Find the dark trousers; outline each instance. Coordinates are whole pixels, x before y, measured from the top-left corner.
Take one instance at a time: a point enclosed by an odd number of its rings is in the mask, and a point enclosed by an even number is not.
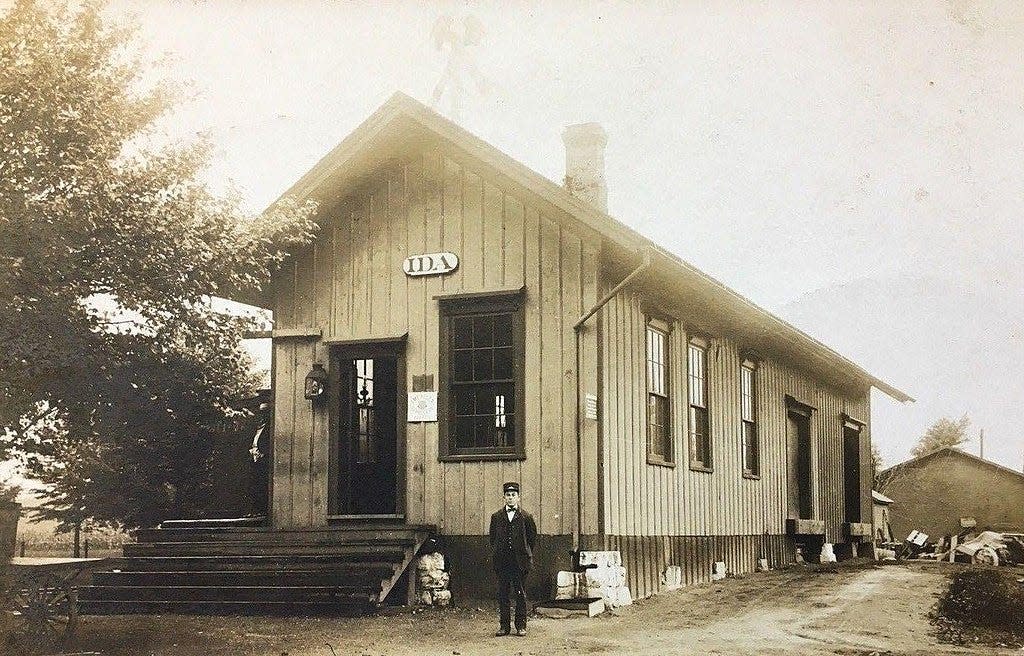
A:
[[[515,596],[515,629],[526,629],[527,607],[527,598],[525,590],[525,577],[514,562],[510,564],[499,564],[497,568],[500,629],[507,630],[511,627],[511,603],[510,594]]]

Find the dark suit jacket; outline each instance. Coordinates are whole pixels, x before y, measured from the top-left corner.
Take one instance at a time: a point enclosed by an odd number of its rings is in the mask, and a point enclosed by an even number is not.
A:
[[[536,524],[532,516],[520,507],[510,523],[504,506],[491,516],[489,534],[492,551],[492,560],[496,571],[502,566],[504,559],[504,550],[510,536],[512,541],[512,552],[519,570],[524,575],[529,572],[532,565],[532,561],[537,532]]]

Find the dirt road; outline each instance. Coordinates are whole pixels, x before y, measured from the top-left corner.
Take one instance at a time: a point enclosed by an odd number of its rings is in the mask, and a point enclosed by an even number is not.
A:
[[[835,572],[816,572],[806,568],[751,575],[663,594],[597,618],[531,619],[528,637],[491,637],[496,626],[495,613],[489,609],[428,610],[365,618],[327,618],[83,617],[77,649],[113,656],[283,656],[385,655],[390,656],[520,656],[556,654],[786,654],[790,656],[817,654],[998,654],[991,648],[965,649],[936,643],[926,616],[945,580],[942,571],[933,566],[841,567]]]

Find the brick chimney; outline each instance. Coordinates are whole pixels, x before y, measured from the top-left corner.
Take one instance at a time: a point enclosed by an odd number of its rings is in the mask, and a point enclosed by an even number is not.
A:
[[[566,150],[566,161],[564,186],[571,194],[592,205],[603,212],[607,212],[607,188],[605,178],[605,164],[604,153],[607,142],[607,135],[599,123],[583,123],[566,127],[562,135]]]

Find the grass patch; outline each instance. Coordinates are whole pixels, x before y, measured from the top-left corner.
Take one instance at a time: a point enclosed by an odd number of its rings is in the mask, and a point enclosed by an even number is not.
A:
[[[1016,581],[1024,573],[1017,569],[982,567],[969,567],[953,573],[947,587],[940,596],[931,615],[932,622],[936,627],[939,641],[963,645],[980,644],[1005,647],[1019,647],[1024,645],[1024,585]]]

